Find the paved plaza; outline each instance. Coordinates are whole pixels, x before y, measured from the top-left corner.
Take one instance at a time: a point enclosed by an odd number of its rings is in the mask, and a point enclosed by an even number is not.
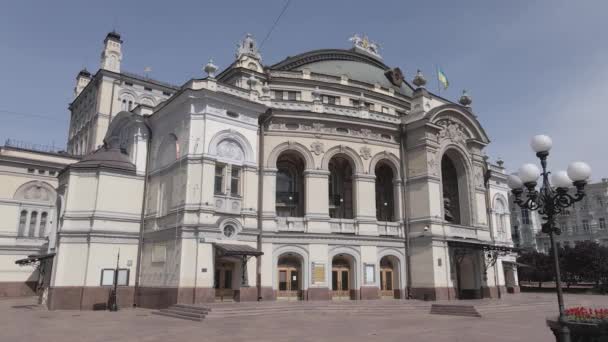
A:
[[[202,322],[194,322],[154,315],[148,309],[124,309],[116,313],[101,311],[48,311],[36,305],[35,298],[5,299],[0,301],[0,341],[59,341],[63,342],[80,341],[299,341],[406,341],[410,342],[473,341],[552,341],[552,336],[545,324],[545,318],[555,313],[556,307],[554,294],[511,294],[502,300],[479,300],[454,302],[392,301],[327,302],[308,302],[290,303],[282,302],[213,304],[212,313]],[[473,304],[482,318],[435,315],[428,314],[432,303],[451,304]],[[566,295],[567,306],[581,305],[599,307],[608,305],[608,296]]]

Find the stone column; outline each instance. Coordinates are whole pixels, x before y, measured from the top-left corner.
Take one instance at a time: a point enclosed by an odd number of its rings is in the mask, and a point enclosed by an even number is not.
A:
[[[329,184],[329,171],[323,170],[309,170],[304,170],[305,186],[305,217],[307,221],[308,232],[321,233],[330,233],[329,220],[329,200],[328,196]]]
[[[354,177],[355,186],[354,187],[354,198],[355,215],[359,228],[359,235],[369,235],[373,236],[378,234],[376,215],[375,190],[375,183],[376,179],[374,175],[362,174],[356,174]]]

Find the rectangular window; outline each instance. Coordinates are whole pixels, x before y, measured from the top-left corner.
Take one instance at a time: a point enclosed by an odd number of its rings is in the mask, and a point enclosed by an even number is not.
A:
[[[127,82],[125,82],[125,85],[128,86],[133,86],[133,83]]]
[[[101,278],[101,286],[113,286],[115,279],[115,269],[102,269]],[[129,286],[129,277],[130,269],[118,269],[117,286]]]
[[[163,92],[163,95],[167,96],[171,96],[172,94],[168,92]]]
[[[336,96],[324,95],[322,97],[322,102],[325,104],[335,105],[339,105],[340,103],[339,97]]]
[[[49,171],[49,175],[52,176],[54,176],[56,173],[56,171]]]
[[[224,174],[224,166],[222,165],[220,166],[216,166],[215,169],[215,179],[214,190],[215,194],[223,194],[224,192],[223,180]]]
[[[39,168],[38,173],[39,174],[45,174],[45,170],[40,170]]]
[[[359,107],[360,103],[360,101],[359,100],[351,99],[350,98],[350,102],[351,106],[355,107]]]
[[[606,225],[605,218],[599,218],[599,228],[602,229],[606,229]]]
[[[35,173],[35,169],[31,168],[29,168],[28,167],[27,172],[32,174]]]
[[[300,101],[301,99],[301,93],[296,91],[288,91],[287,94],[288,95],[287,99],[290,101]]]
[[[586,233],[587,232],[591,229],[590,228],[588,220],[583,220],[582,223],[583,229]]]
[[[148,91],[152,91],[152,88],[148,87],[144,87],[144,90]]]
[[[232,167],[231,172],[231,195],[234,196],[239,196],[240,194],[240,169],[236,167]]]
[[[275,101],[276,100],[282,100],[284,99],[283,95],[283,91],[273,91]]]
[[[382,106],[382,113],[384,113],[388,114],[389,112],[389,108],[385,106]]]

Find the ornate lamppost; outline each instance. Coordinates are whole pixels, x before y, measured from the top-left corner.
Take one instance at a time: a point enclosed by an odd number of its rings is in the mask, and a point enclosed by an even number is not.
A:
[[[570,332],[565,321],[563,297],[558,253],[554,235],[558,235],[562,232],[555,224],[556,216],[566,208],[583,199],[585,195],[584,188],[591,173],[591,168],[585,162],[574,162],[569,165],[567,171],[558,171],[552,174],[550,182],[548,177],[551,172],[547,171],[547,158],[552,145],[552,139],[545,135],[536,135],[531,141],[531,146],[540,160],[543,172],[534,164],[525,164],[520,167],[517,174],[511,174],[508,178],[508,185],[512,190],[516,203],[523,209],[537,211],[541,214],[544,221],[542,225],[542,232],[549,235],[552,248],[557,293],[559,309],[560,334],[559,342],[570,342]],[[573,196],[567,192],[573,184],[576,188],[576,192]],[[537,180],[542,175],[542,181],[540,189],[536,190]],[[526,199],[521,198],[525,191]]]

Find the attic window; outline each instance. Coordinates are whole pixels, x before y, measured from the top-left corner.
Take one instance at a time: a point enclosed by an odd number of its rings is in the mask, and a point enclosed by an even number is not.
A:
[[[125,85],[128,86],[133,86],[133,83],[127,82],[125,82]]]
[[[163,92],[163,95],[167,96],[171,96],[172,94],[168,92]]]
[[[227,111],[227,116],[231,117],[232,118],[238,118],[239,116],[239,114],[235,112],[231,111]]]
[[[391,140],[391,136],[386,134],[382,134],[381,137],[386,140]]]
[[[152,91],[152,88],[148,87],[144,87],[144,90],[148,91]]]

